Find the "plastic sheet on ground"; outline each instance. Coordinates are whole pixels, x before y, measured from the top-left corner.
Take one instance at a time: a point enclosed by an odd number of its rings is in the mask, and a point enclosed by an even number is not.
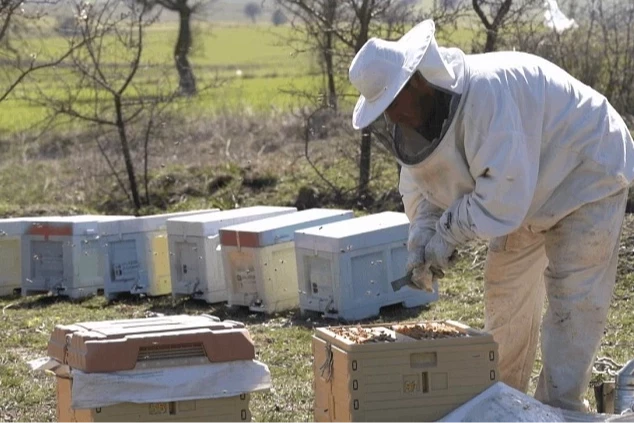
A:
[[[445,422],[570,422],[634,422],[634,414],[620,415],[596,414],[589,414],[560,409],[546,405],[527,395],[503,383],[499,382],[445,416],[438,421]]]

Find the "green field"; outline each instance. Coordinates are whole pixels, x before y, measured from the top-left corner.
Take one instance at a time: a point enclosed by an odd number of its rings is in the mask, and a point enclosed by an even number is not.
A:
[[[249,107],[257,111],[266,111],[272,107],[287,108],[298,105],[295,96],[282,93],[282,89],[314,90],[319,87],[321,80],[309,57],[295,54],[284,42],[289,33],[289,27],[275,27],[267,25],[239,26],[229,26],[194,23],[194,43],[190,59],[199,87],[213,87],[204,90],[194,99],[178,99],[178,107],[190,113],[200,112],[201,116],[218,109],[240,109]],[[37,72],[16,90],[13,96],[0,104],[0,132],[16,132],[24,130],[49,116],[47,108],[35,104],[43,95],[55,98],[65,98],[69,92],[74,92],[74,82],[78,76],[72,74],[68,68],[58,67]],[[140,68],[129,91],[130,95],[155,92],[159,89],[167,93],[178,85],[177,73],[172,59],[172,53],[177,33],[177,26],[173,23],[161,23],[149,28],[145,36],[144,47]],[[36,52],[39,59],[43,61],[56,57],[66,48],[67,41],[55,34],[49,36],[26,39],[25,51]],[[107,50],[102,59],[106,75],[116,88],[122,79],[116,74],[125,69],[131,55],[119,46]],[[76,99],[90,102],[94,93],[84,91]],[[10,70],[4,76],[6,81],[16,74]]]

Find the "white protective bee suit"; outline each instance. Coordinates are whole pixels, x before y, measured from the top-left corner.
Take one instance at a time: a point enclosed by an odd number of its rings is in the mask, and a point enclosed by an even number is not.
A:
[[[410,244],[440,242],[451,249],[473,239],[490,240],[485,270],[485,327],[499,344],[499,366],[501,381],[526,393],[535,357],[540,325],[542,329],[542,368],[535,397],[542,402],[567,409],[585,410],[584,398],[605,326],[616,276],[619,240],[629,187],[634,177],[634,143],[625,123],[606,98],[550,62],[527,53],[508,52],[468,55],[457,49],[436,46],[433,22],[425,20],[396,44],[371,39],[352,64],[349,78],[362,94],[352,121],[355,128],[365,127],[390,100],[368,112],[361,103],[379,99],[376,89],[390,93],[389,82],[382,84],[380,63],[368,66],[370,53],[393,61],[392,52],[401,49],[407,65],[408,48],[425,51],[416,67],[428,83],[452,96],[451,111],[439,140],[423,140],[412,128],[398,127],[394,142],[419,146],[417,163],[402,162],[399,188],[411,225],[410,234],[417,234]],[[546,314],[542,320],[545,292],[549,301]]]

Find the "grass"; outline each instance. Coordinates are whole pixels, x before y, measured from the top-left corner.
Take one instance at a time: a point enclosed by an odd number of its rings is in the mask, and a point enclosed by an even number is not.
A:
[[[251,406],[254,421],[312,421],[313,390],[312,386],[313,370],[311,347],[313,328],[337,322],[302,317],[297,310],[266,316],[228,309],[223,305],[211,305],[190,300],[173,300],[169,297],[145,298],[126,298],[108,303],[101,297],[73,301],[47,296],[9,297],[0,299],[0,329],[4,335],[0,339],[0,347],[4,352],[0,358],[0,383],[3,393],[0,403],[0,419],[4,421],[51,421],[55,419],[55,387],[54,378],[45,374],[29,372],[26,361],[46,355],[46,347],[51,331],[56,324],[66,324],[80,321],[131,318],[142,318],[153,313],[176,314],[213,314],[224,319],[234,319],[245,323],[256,345],[257,359],[268,365],[271,372],[273,386],[270,391],[253,394]],[[483,252],[481,247],[473,246],[469,249],[461,250],[461,261],[440,283],[440,300],[430,305],[407,310],[396,306],[387,307],[374,321],[394,322],[412,319],[455,319],[477,328],[483,328],[483,285],[480,273],[482,253],[474,266],[475,251]],[[630,299],[634,294],[634,279],[627,269],[631,262],[628,251],[622,254],[620,277],[599,356],[607,356],[622,364],[629,359],[634,342],[634,305]],[[628,234],[624,235],[624,242],[628,241],[629,233],[634,227],[634,219],[628,218]],[[593,402],[592,390],[588,390],[588,397]],[[536,361],[534,377],[540,369]],[[533,382],[530,392],[534,390]]]
[[[183,313],[191,314],[208,313],[245,322],[256,345],[258,359],[269,366],[274,387],[270,392],[254,394],[251,409],[254,421],[312,421],[312,357],[310,339],[314,327],[330,323],[321,320],[313,321],[302,318],[296,310],[270,317],[231,311],[222,306],[214,306],[191,301],[174,301],[170,298],[138,299],[129,299],[109,304],[101,297],[75,302],[43,296],[32,297],[0,299],[0,307],[3,311],[0,320],[0,328],[4,334],[0,342],[0,347],[5,353],[1,359],[0,382],[4,393],[0,403],[0,419],[16,421],[50,421],[55,419],[55,389],[54,378],[41,373],[32,373],[28,369],[25,361],[46,355],[46,345],[54,325],[80,321],[143,317],[153,312],[170,314]],[[421,308],[410,310],[406,313],[408,317],[434,318],[439,316],[456,318],[477,326],[481,321],[478,307],[463,307],[473,292],[469,278],[454,278],[443,286],[443,300],[429,309]],[[401,320],[400,310],[394,307],[386,310],[382,320],[391,321]]]

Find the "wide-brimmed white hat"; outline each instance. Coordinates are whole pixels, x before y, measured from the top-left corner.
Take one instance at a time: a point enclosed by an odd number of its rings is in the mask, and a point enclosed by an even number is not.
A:
[[[354,129],[360,129],[369,125],[382,114],[398,94],[417,69],[423,58],[434,36],[435,26],[433,20],[425,20],[418,24],[397,41],[389,41],[377,38],[370,38],[353,58],[349,70],[349,80],[361,94],[354,108],[352,122]]]

